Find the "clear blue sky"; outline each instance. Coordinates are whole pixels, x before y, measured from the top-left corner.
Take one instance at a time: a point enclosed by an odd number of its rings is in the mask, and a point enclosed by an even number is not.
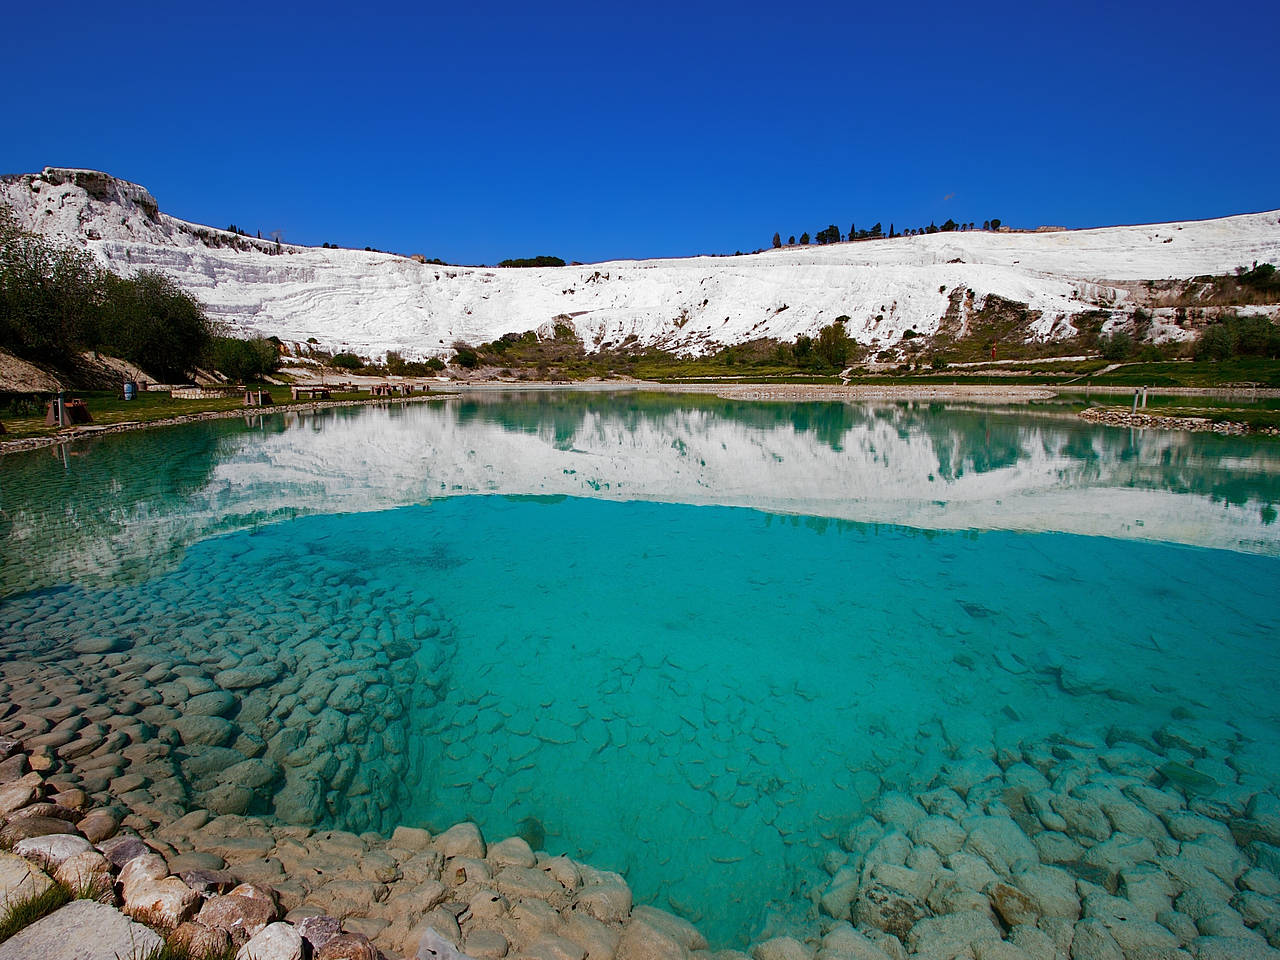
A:
[[[290,242],[374,247],[474,264],[545,253],[583,261],[748,250],[828,225],[922,226],[946,220],[1080,226],[1216,216],[1280,207],[1280,112],[1277,102],[1279,3],[1257,0],[1230,4],[1154,3],[696,3],[489,5],[483,14],[425,4],[90,4],[74,1],[10,11],[0,35],[0,172],[30,172],[47,164],[99,168],[149,187],[167,213],[202,223],[281,233]]]

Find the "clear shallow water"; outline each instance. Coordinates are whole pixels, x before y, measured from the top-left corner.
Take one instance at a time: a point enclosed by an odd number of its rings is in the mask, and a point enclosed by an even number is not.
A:
[[[6,656],[65,646],[108,629],[127,637],[133,657],[181,657],[212,676],[241,664],[276,664],[277,676],[239,692],[238,739],[225,748],[279,759],[281,775],[250,807],[292,820],[363,828],[476,819],[491,839],[522,831],[547,848],[626,872],[638,896],[693,917],[717,941],[745,942],[770,900],[794,903],[817,878],[819,857],[883,788],[924,783],[966,758],[1029,736],[1100,737],[1116,725],[1150,732],[1176,715],[1232,742],[1235,761],[1276,781],[1277,586],[1274,521],[1276,456],[1267,446],[1175,435],[1138,436],[1005,412],[709,404],[700,400],[591,397],[523,404],[479,402],[250,427],[234,424],[114,438],[67,464],[46,455],[4,464]],[[840,519],[844,516],[981,517],[1019,529],[977,532]],[[193,748],[184,768],[188,804],[222,803]],[[1112,537],[1021,531],[1039,518],[1042,529],[1107,528]],[[1155,530],[1216,548],[1134,541]],[[141,568],[135,535],[161,562]],[[836,518],[778,512],[818,505]],[[643,501],[674,493],[699,505]]]

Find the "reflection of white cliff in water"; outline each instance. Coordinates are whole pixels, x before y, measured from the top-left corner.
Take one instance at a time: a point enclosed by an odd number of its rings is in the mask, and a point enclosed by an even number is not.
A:
[[[932,529],[1009,529],[1148,539],[1272,554],[1280,552],[1273,502],[1280,498],[1280,447],[1265,441],[1165,432],[1130,433],[1031,409],[949,410],[938,404],[749,403],[705,397],[599,393],[470,398],[433,404],[264,417],[248,429],[238,420],[122,435],[79,447],[67,462],[48,453],[6,457],[0,497],[4,526],[3,592],[116,574],[121,568],[174,560],[185,545],[209,535],[305,513],[365,511],[463,494],[559,495],[725,505]]]

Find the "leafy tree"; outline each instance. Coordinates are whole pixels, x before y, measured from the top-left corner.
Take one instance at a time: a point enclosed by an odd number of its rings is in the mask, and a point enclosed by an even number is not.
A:
[[[1280,329],[1264,316],[1226,316],[1205,329],[1197,342],[1195,349],[1195,359],[1223,360],[1235,356],[1280,357]]]
[[[1135,345],[1132,337],[1124,331],[1117,331],[1109,337],[1104,336],[1099,339],[1100,352],[1105,359],[1115,362],[1125,360],[1132,356],[1135,351]]]
[[[210,358],[215,369],[235,382],[246,383],[261,381],[263,377],[274,373],[279,366],[279,355],[275,345],[270,339],[259,338],[245,339],[230,337],[213,337],[210,353]]]
[[[820,361],[832,368],[842,368],[846,363],[850,354],[851,342],[843,324],[833,323],[821,328],[813,347],[813,352]]]
[[[1275,357],[1280,354],[1280,330],[1265,317],[1259,316],[1235,317],[1231,322],[1236,338],[1236,354],[1242,356]]]
[[[1269,263],[1255,264],[1252,270],[1247,270],[1243,267],[1237,268],[1237,274],[1239,281],[1242,285],[1263,291],[1280,291],[1280,275],[1274,265]]]
[[[1236,345],[1234,331],[1226,324],[1215,324],[1208,327],[1202,332],[1195,345],[1194,356],[1196,360],[1225,360],[1230,358],[1235,351]]]
[[[455,355],[453,359],[453,363],[467,369],[475,369],[479,364],[479,356],[477,352],[463,341],[459,340],[453,344]]]
[[[386,366],[389,374],[397,376],[425,376],[433,374],[445,368],[444,362],[434,357],[424,361],[406,361],[401,354],[395,351],[388,351],[386,355]],[[519,335],[508,334],[492,345],[496,348],[501,341],[504,349],[507,345],[507,338]]]
[[[94,341],[103,297],[103,272],[87,252],[60,245],[20,230],[7,208],[0,207],[0,344],[16,354],[33,360],[55,362],[67,360]]]
[[[813,339],[806,335],[801,334],[797,336],[793,349],[793,354],[797,362],[803,364],[807,362],[813,353]]]
[[[509,259],[499,262],[498,267],[514,267],[518,268],[541,267],[557,267],[564,266],[565,262],[562,258],[551,256],[542,255],[533,258]]]
[[[1001,219],[992,219],[990,222],[990,230],[998,230],[1001,225]]]
[[[153,376],[170,381],[185,379],[206,355],[212,340],[212,326],[201,305],[195,297],[182,290],[174,280],[157,272],[143,270],[130,279],[106,275],[106,300],[98,339],[102,347],[136,364]]]
[[[772,239],[772,245],[774,249],[780,248],[782,245],[781,238],[779,233],[775,232]]]
[[[340,352],[329,359],[329,365],[338,369],[357,370],[365,365],[364,360],[356,354],[349,352]]]

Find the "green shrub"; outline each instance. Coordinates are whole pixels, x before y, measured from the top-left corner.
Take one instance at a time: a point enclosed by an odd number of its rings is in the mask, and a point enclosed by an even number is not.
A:
[[[355,370],[359,369],[365,365],[365,361],[356,354],[348,352],[344,352],[334,355],[329,362],[330,366],[340,369]]]
[[[456,341],[454,344],[455,355],[452,362],[456,365],[468,369],[475,369],[479,364],[479,356],[476,350],[470,347],[462,341]]]
[[[279,366],[279,354],[274,343],[264,338],[243,339],[231,337],[214,337],[209,356],[214,368],[235,382],[244,383],[256,382],[276,371]]]
[[[1265,317],[1229,315],[1205,328],[1195,346],[1194,355],[1197,360],[1224,360],[1238,356],[1280,358],[1280,328]]]
[[[560,267],[565,266],[565,262],[562,258],[551,256],[542,255],[533,258],[507,259],[499,262],[498,267],[514,267],[518,268],[541,267]]]
[[[1099,338],[1099,348],[1102,355],[1105,359],[1115,362],[1126,360],[1134,353],[1135,345],[1132,337],[1124,331],[1118,331],[1110,336],[1103,336]]]

